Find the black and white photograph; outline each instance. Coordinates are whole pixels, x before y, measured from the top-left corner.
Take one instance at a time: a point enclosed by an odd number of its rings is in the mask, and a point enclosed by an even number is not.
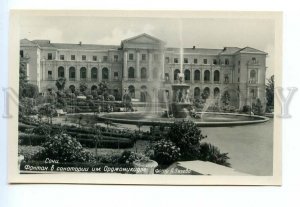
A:
[[[11,119],[10,163],[10,183],[88,183],[103,184],[216,185],[281,185],[280,120],[273,115],[278,109],[273,89],[281,85],[281,14],[276,12],[164,12],[110,11],[76,11],[13,11],[11,15],[10,42],[10,53],[13,60],[10,72],[10,82],[18,104],[9,108],[9,113],[15,116]]]

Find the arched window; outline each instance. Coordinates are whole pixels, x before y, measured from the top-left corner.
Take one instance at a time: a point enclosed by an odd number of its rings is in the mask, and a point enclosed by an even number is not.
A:
[[[186,69],[184,72],[184,75],[185,81],[190,81],[190,70]]]
[[[91,69],[91,79],[94,81],[98,79],[98,69],[94,67]]]
[[[220,73],[217,69],[215,72],[214,70],[214,80],[215,82],[219,82],[220,80]]]
[[[204,73],[204,81],[206,82],[210,81],[210,71],[206,70]]]
[[[194,90],[194,99],[199,99],[201,94],[200,92],[200,88],[198,87],[197,86]]]
[[[69,88],[72,93],[74,93],[76,88],[75,87],[74,85],[70,85]]]
[[[141,68],[141,79],[147,79],[147,71],[145,67]]]
[[[220,89],[217,87],[215,88],[214,89],[214,97],[217,98],[218,97],[220,93]]]
[[[199,70],[195,70],[194,75],[194,80],[196,81],[200,81],[200,71]]]
[[[91,88],[92,92],[94,90],[97,90],[97,86],[95,85],[94,84]]]
[[[87,72],[85,67],[82,67],[80,70],[80,79],[86,79],[87,77]]]
[[[203,99],[207,99],[210,95],[210,90],[207,86],[206,88],[204,88],[202,96]]]
[[[64,71],[64,67],[60,66],[58,69],[58,78],[64,78],[65,76]]]
[[[174,74],[174,80],[178,80],[178,75],[180,72],[180,70],[179,69],[175,69]]]
[[[109,74],[108,67],[107,69],[106,67],[102,69],[102,79],[104,80],[108,80],[109,78]]]
[[[73,81],[74,79],[75,81],[76,76],[76,72],[74,67],[70,67],[69,70],[69,80]]]
[[[131,98],[135,98],[135,87],[132,85],[131,84],[128,88],[129,94]]]
[[[132,67],[131,66],[128,70],[128,78],[135,78],[135,69]]]

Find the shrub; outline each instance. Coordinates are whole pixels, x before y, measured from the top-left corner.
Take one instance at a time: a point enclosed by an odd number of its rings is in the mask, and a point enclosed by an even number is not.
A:
[[[203,136],[201,131],[194,122],[190,121],[186,121],[182,120],[184,121],[177,121],[172,124],[168,133],[167,136],[176,146],[180,148],[181,153],[183,159],[189,159],[194,157],[194,151],[198,149],[197,148],[199,145],[201,140],[207,137]]]
[[[230,163],[227,161],[229,160],[228,153],[221,153],[219,149],[217,147],[207,143],[201,143],[200,148],[199,159],[205,161],[207,161],[222,165],[229,167],[230,167]]]
[[[252,105],[252,107],[253,113],[257,115],[262,115],[263,113],[263,107],[260,99],[257,99],[255,104],[254,102]]]
[[[170,164],[178,160],[181,155],[180,152],[180,148],[176,146],[173,142],[166,140],[161,140],[156,142],[151,146],[149,151],[152,151],[150,157],[152,159],[156,161],[160,164],[164,165],[165,164]]]
[[[140,155],[134,152],[125,150],[120,157],[118,161],[119,163],[124,164],[130,164],[132,163],[140,157]]]
[[[62,133],[49,137],[49,138],[42,146],[45,148],[39,152],[34,158],[37,160],[43,160],[47,158],[53,159],[54,160],[58,160],[61,162],[91,162],[95,160],[91,153],[85,152],[83,149],[81,144],[74,138],[66,134]]]

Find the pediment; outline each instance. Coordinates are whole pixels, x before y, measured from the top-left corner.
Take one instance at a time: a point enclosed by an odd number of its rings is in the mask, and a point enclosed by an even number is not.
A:
[[[160,45],[162,46],[166,44],[163,41],[156,38],[150,35],[146,34],[142,34],[128,39],[126,39],[122,41],[122,45],[126,47],[130,47],[132,45],[138,46],[139,45],[156,45]]]

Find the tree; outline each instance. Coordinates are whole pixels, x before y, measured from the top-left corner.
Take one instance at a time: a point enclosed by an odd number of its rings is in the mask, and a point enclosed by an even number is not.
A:
[[[266,81],[268,81],[266,85],[266,90],[267,108],[269,110],[274,108],[274,86],[275,84],[274,79],[274,75],[273,75]]]
[[[87,89],[88,87],[86,82],[82,82],[79,84],[79,88],[80,92],[84,93]]]
[[[182,155],[182,159],[184,160],[188,160],[192,159],[198,154],[198,150],[200,145],[200,141],[207,137],[202,135],[202,133],[200,129],[194,122],[190,121],[186,121],[182,120],[184,121],[177,121],[173,123],[170,127],[170,129],[166,137],[170,139],[176,146],[180,148],[180,151]]]
[[[64,89],[66,82],[66,78],[62,77],[61,77],[57,79],[55,84],[58,90],[61,91]]]
[[[104,95],[104,93],[108,91],[108,83],[104,81],[102,83],[101,81],[98,85],[98,94],[100,95]]]
[[[222,103],[226,106],[228,106],[230,103],[230,95],[228,91],[225,91],[222,96],[221,99]]]
[[[263,113],[263,107],[260,99],[258,99],[260,98],[256,99],[256,103],[253,103],[252,106],[252,110],[254,114],[258,115],[262,115]]]
[[[56,113],[55,107],[51,104],[47,103],[48,104],[45,104],[39,108],[38,113],[43,116],[46,116],[48,118],[48,122],[52,124],[52,119],[53,117]]]

